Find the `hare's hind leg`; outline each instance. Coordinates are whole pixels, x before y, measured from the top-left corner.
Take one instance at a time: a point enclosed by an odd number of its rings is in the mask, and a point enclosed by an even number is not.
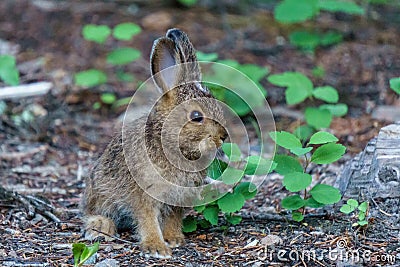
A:
[[[108,241],[113,240],[112,236],[115,235],[116,231],[116,227],[114,221],[109,218],[103,216],[97,215],[91,215],[84,218],[85,224],[85,238],[91,240],[96,238],[97,237],[103,237]]]
[[[143,251],[147,256],[151,256],[159,258],[167,258],[171,257],[172,251],[166,245],[163,238],[162,233],[159,222],[159,218],[160,214],[159,207],[155,206],[151,206],[143,205],[142,209],[138,210],[135,214],[137,221],[137,229],[141,239],[141,246]]]
[[[163,234],[164,240],[168,243],[169,247],[175,248],[183,244],[184,242],[184,236],[182,232],[182,226],[183,210],[182,208],[174,207],[171,212],[164,217],[164,223]]]

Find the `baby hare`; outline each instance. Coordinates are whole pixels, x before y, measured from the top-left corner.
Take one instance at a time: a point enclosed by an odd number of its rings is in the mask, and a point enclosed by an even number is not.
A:
[[[151,55],[151,71],[155,84],[163,94],[154,105],[149,114],[131,122],[125,122],[124,130],[114,137],[94,166],[93,170],[86,180],[86,185],[81,206],[85,225],[85,238],[92,239],[105,233],[107,239],[121,229],[137,228],[142,250],[147,254],[157,257],[171,257],[171,248],[184,244],[184,237],[182,230],[183,204],[196,196],[191,196],[196,193],[187,189],[202,185],[206,175],[206,166],[198,168],[202,158],[212,159],[215,155],[215,149],[219,147],[227,136],[222,106],[214,99],[207,88],[201,84],[201,75],[194,48],[185,33],[177,29],[169,29],[165,35],[154,42]]]

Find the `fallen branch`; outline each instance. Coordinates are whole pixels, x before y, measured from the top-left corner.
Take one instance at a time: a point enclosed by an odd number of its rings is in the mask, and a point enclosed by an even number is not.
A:
[[[12,86],[0,88],[0,100],[2,99],[15,98],[20,98],[24,97],[41,95],[46,94],[53,86],[54,85],[50,82],[36,82],[38,83],[24,84],[25,85]]]
[[[0,185],[0,200],[5,202],[14,204],[19,203],[23,206],[27,213],[27,218],[28,220],[32,219],[35,215],[37,213],[46,217],[58,224],[62,221],[52,212],[56,210],[52,205],[44,200],[38,198],[34,196],[25,196],[18,193],[9,191]]]
[[[37,147],[31,149],[27,151],[15,152],[0,152],[0,160],[12,160],[16,159],[18,160],[22,158],[30,157],[42,151],[46,151],[48,149],[48,145],[39,145],[41,146]]]

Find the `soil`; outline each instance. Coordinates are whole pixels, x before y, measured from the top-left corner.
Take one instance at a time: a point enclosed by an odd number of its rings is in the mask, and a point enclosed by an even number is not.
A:
[[[312,78],[311,69],[317,66],[324,67],[326,74],[321,78],[313,78],[314,85],[331,85],[338,89],[341,101],[349,105],[349,114],[332,122],[332,131],[347,148],[348,152],[343,159],[331,166],[313,170],[313,174],[329,181],[334,180],[346,160],[362,150],[368,141],[377,134],[381,127],[390,123],[390,119],[374,119],[371,114],[375,107],[385,105],[399,109],[400,100],[389,88],[388,79],[400,76],[400,33],[399,6],[379,5],[369,7],[368,15],[362,17],[322,13],[313,24],[286,26],[278,24],[273,20],[273,4],[239,4],[232,0],[215,5],[201,0],[196,8],[186,8],[172,1],[66,1],[2,0],[0,4],[0,40],[9,42],[8,47],[0,44],[0,50],[13,51],[19,64],[22,84],[51,80],[55,84],[50,93],[44,96],[6,100],[7,109],[0,116],[0,266],[73,266],[71,244],[84,241],[81,234],[82,223],[78,207],[86,175],[117,127],[125,107],[116,108],[103,104],[100,109],[92,109],[103,92],[113,92],[120,98],[131,96],[140,81],[149,78],[148,59],[152,42],[164,34],[168,28],[177,27],[186,31],[197,48],[204,52],[217,52],[220,58],[234,59],[242,63],[253,63],[268,67],[271,73],[297,70]],[[369,225],[363,228],[351,226],[357,219],[341,215],[336,206],[321,210],[310,210],[303,223],[293,222],[284,210],[280,209],[280,201],[287,195],[279,175],[272,175],[259,189],[257,196],[248,202],[240,214],[244,219],[239,225],[198,230],[186,236],[186,245],[173,250],[173,259],[154,259],[141,256],[136,237],[128,232],[121,233],[120,238],[112,242],[102,240],[95,262],[113,258],[122,266],[400,266],[400,223],[387,220],[385,216],[369,218]],[[142,50],[143,58],[123,69],[135,75],[136,81],[122,84],[113,75],[107,84],[93,89],[82,89],[73,84],[73,73],[89,68],[107,69],[104,59],[106,52],[120,44],[110,40],[103,46],[86,42],[81,35],[81,26],[88,23],[113,25],[130,20],[142,26],[143,32],[124,45]],[[288,32],[302,27],[321,30],[336,29],[344,34],[346,40],[332,47],[318,48],[314,54],[305,53],[291,46],[287,40]],[[261,82],[268,90],[268,101],[272,108],[285,110],[276,115],[276,129],[293,130],[300,122],[287,114],[304,106],[286,107],[283,88],[275,88],[265,80]],[[381,199],[372,204],[386,212],[395,201]],[[18,118],[25,110],[30,110],[36,117],[28,123]],[[103,266],[117,266],[111,262]]]

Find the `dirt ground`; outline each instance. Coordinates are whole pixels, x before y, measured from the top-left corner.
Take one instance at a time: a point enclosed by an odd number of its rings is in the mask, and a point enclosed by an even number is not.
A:
[[[148,58],[153,40],[164,34],[168,28],[177,27],[187,31],[197,49],[206,52],[217,52],[220,58],[234,59],[242,63],[253,63],[268,67],[272,73],[287,71],[299,71],[311,77],[312,67],[321,66],[327,71],[323,78],[312,78],[316,85],[331,85],[339,90],[341,101],[349,105],[350,111],[346,117],[334,119],[331,127],[334,133],[347,148],[348,153],[337,164],[313,171],[324,179],[335,179],[345,161],[362,150],[368,141],[377,134],[381,127],[390,123],[390,118],[374,118],[372,114],[376,107],[386,105],[395,109],[400,107],[400,99],[388,89],[388,79],[400,76],[400,9],[393,6],[372,6],[365,18],[321,13],[315,24],[284,26],[274,23],[271,4],[258,5],[243,4],[235,8],[230,0],[224,5],[185,8],[171,1],[59,1],[3,0],[0,4],[0,40],[9,42],[8,46],[1,44],[0,49],[14,50],[19,64],[26,63],[21,74],[21,84],[49,80],[55,84],[50,93],[44,96],[6,100],[7,108],[0,116],[0,170],[1,186],[15,194],[0,190],[0,266],[73,266],[71,244],[82,240],[78,206],[84,185],[83,179],[114,132],[123,108],[114,109],[106,105],[97,110],[91,108],[103,92],[115,92],[119,98],[132,96],[138,81],[149,77]],[[367,228],[351,227],[354,218],[341,216],[336,207],[310,212],[302,224],[293,222],[280,207],[280,202],[287,194],[278,175],[272,175],[259,189],[258,195],[248,203],[240,213],[245,219],[237,226],[202,229],[187,235],[186,245],[173,251],[173,258],[168,260],[148,259],[140,255],[137,239],[129,233],[121,233],[120,239],[112,242],[102,241],[96,260],[115,259],[122,266],[400,266],[400,222],[395,223],[379,216],[371,218]],[[110,41],[103,47],[85,42],[80,34],[82,25],[89,23],[113,25],[130,20],[142,26],[143,32],[125,44],[142,50],[142,58],[124,69],[135,75],[137,82],[121,83],[113,79],[106,85],[91,89],[78,88],[73,83],[73,73],[90,67],[105,68],[104,54],[117,43]],[[345,41],[332,47],[318,49],[314,55],[301,52],[289,45],[287,38],[289,32],[299,27],[314,28],[323,30],[333,28],[345,34]],[[283,89],[274,87],[265,80],[261,83],[268,89],[268,101],[272,108],[282,112],[275,114],[277,129],[293,130],[298,123],[296,119],[287,115]],[[36,117],[32,122],[26,123],[14,119],[26,109],[32,110]],[[377,200],[376,206],[380,203],[390,203],[385,200]]]

